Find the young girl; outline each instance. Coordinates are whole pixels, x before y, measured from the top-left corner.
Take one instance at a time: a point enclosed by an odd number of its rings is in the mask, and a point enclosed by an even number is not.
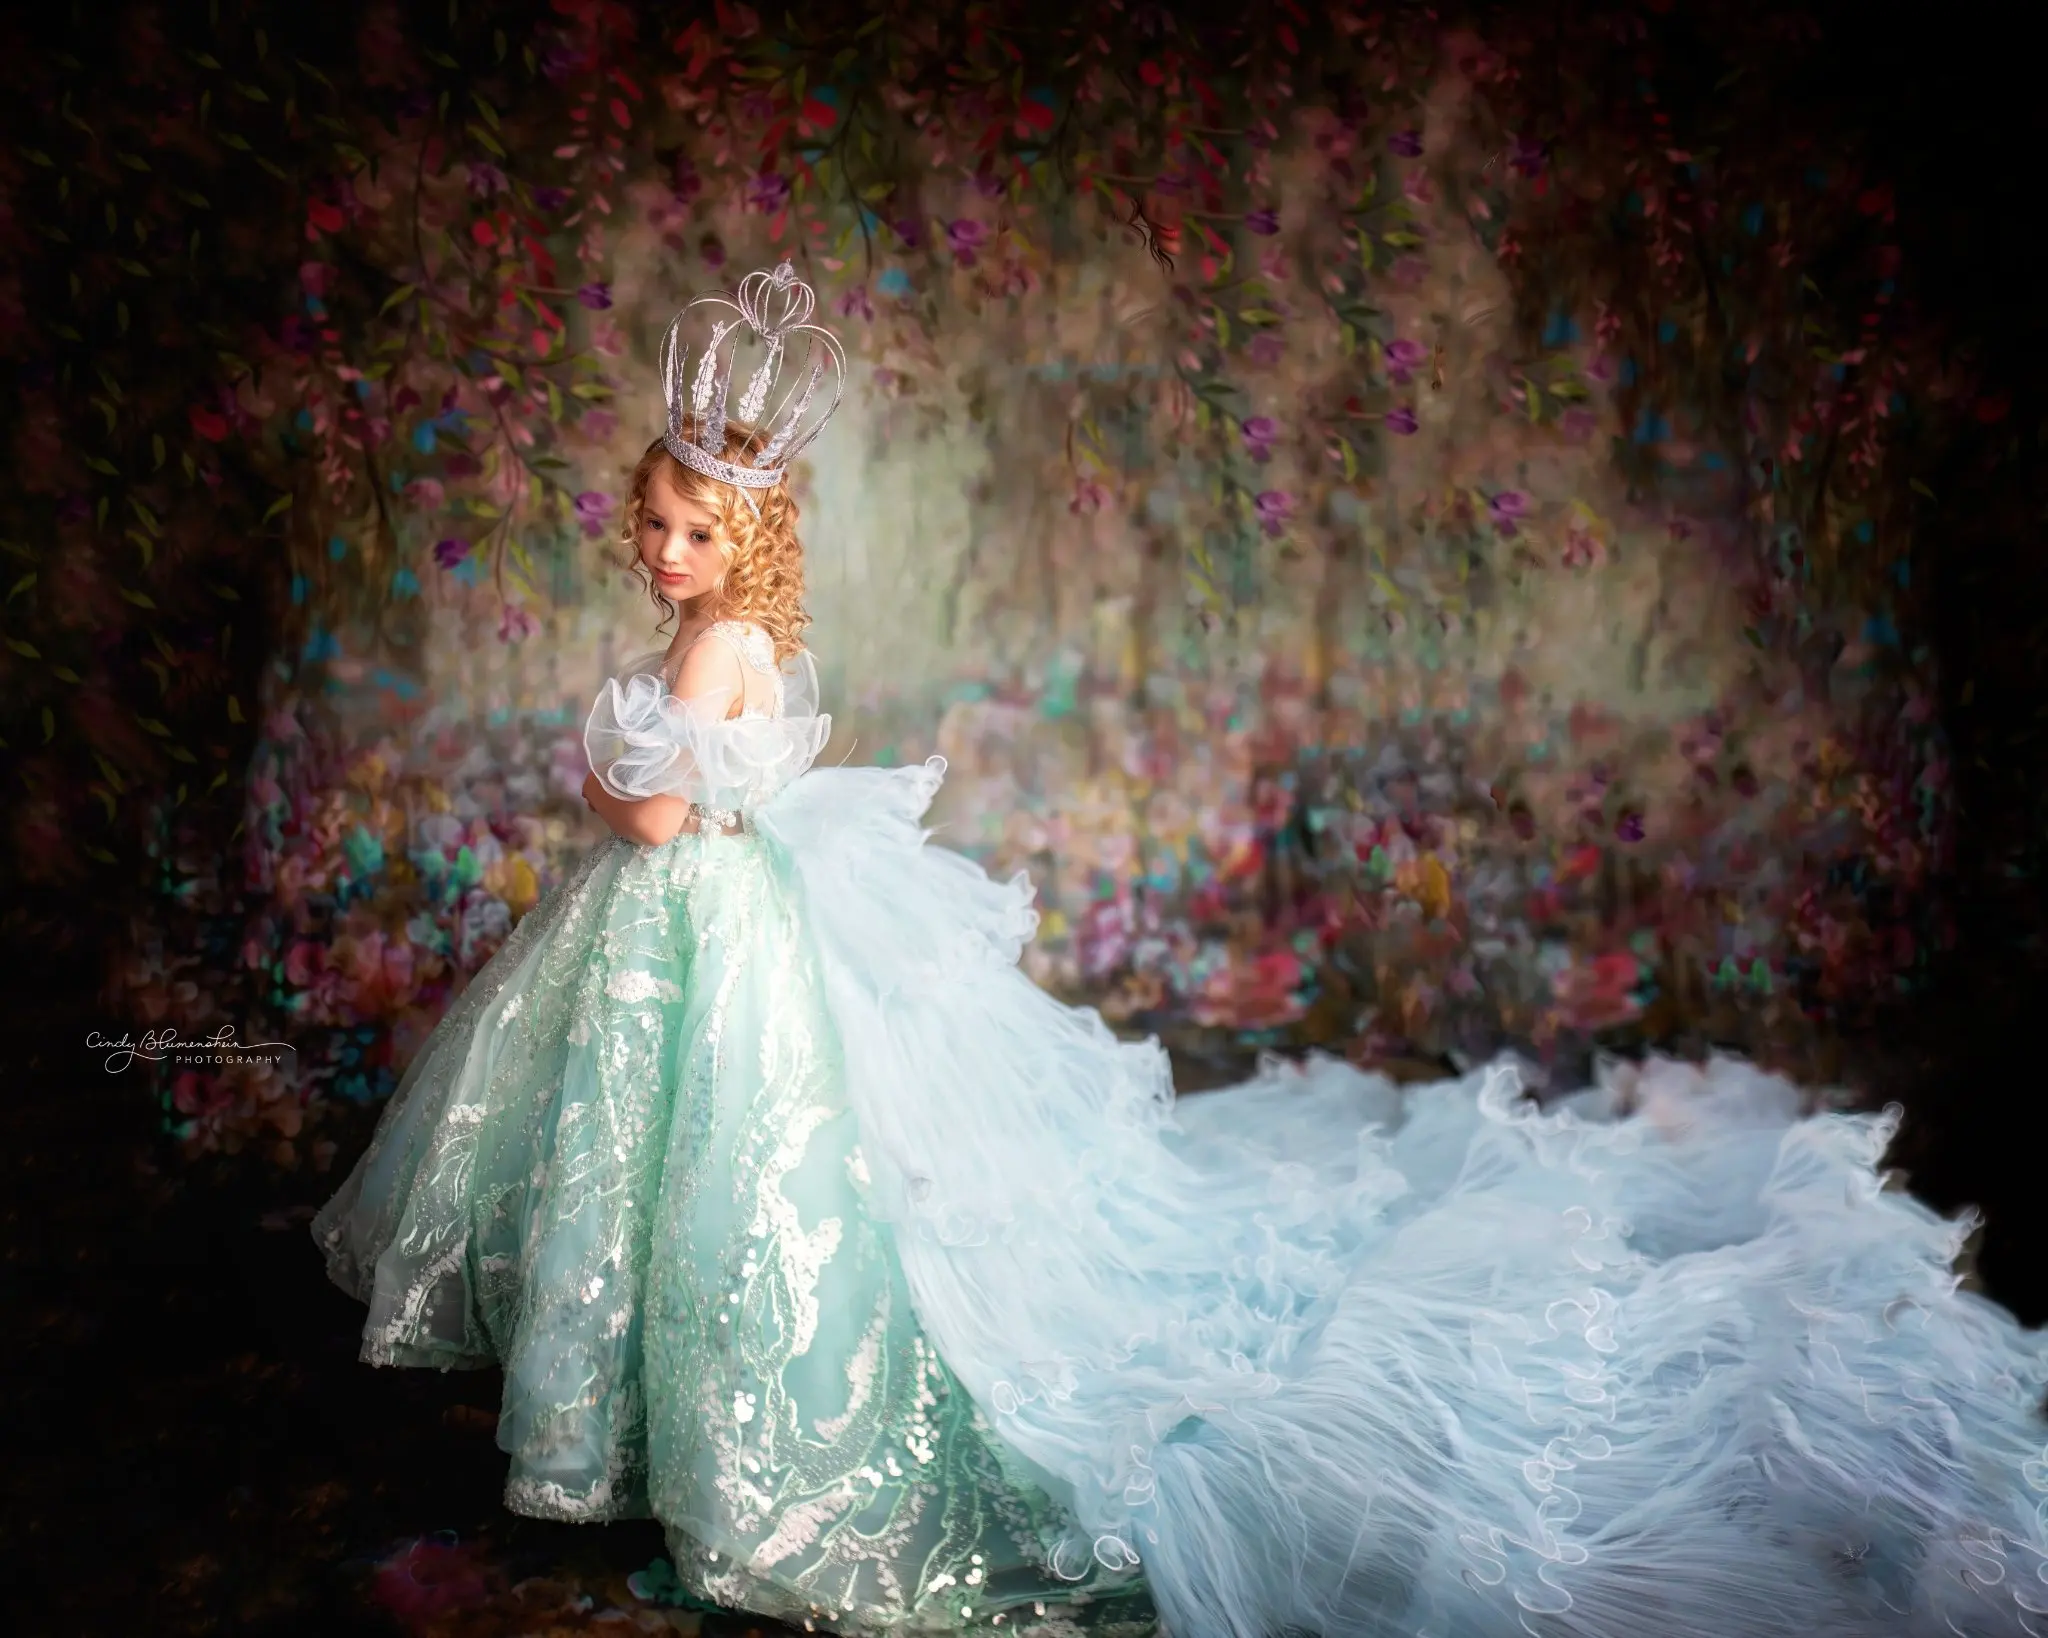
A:
[[[792,415],[759,419],[768,382],[811,304],[788,264],[745,280],[687,392],[674,326],[662,358],[670,424],[633,475],[626,533],[655,594],[684,614],[674,642],[606,684],[589,721],[590,802],[616,833],[525,918],[412,1064],[362,1161],[314,1226],[334,1278],[371,1305],[362,1355],[372,1363],[503,1368],[508,1507],[556,1519],[660,1518],[684,1583],[707,1599],[830,1631],[1170,1631],[1182,1638],[1414,1634],[1583,1638],[2048,1632],[2044,1341],[1959,1285],[1950,1268],[1965,1234],[1876,1177],[1895,1117],[1801,1116],[1795,1090],[1737,1063],[1665,1064],[1543,1112],[1521,1098],[1510,1067],[1405,1093],[1326,1057],[1177,1103],[1163,1054],[1038,991],[1015,965],[1036,924],[1026,877],[998,884],[919,827],[944,768],[812,768],[829,729],[801,636],[801,556],[786,476],[817,370]],[[750,334],[769,355],[730,421],[721,344]]]

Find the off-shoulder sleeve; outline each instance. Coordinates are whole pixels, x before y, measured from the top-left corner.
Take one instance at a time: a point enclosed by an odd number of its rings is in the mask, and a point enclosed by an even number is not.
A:
[[[830,717],[819,711],[815,663],[802,651],[782,667],[784,706],[781,716],[725,718],[734,690],[722,687],[684,701],[669,692],[660,673],[642,672],[606,680],[584,730],[586,752],[603,788],[626,801],[671,794],[719,810],[746,810],[766,801],[810,767],[830,734]]]

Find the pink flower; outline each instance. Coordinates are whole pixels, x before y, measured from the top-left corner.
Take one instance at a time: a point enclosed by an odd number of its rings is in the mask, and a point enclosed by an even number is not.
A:
[[[1255,496],[1254,505],[1265,532],[1270,536],[1277,536],[1283,533],[1288,522],[1294,515],[1295,501],[1291,493],[1281,490],[1266,490]]]
[[[1564,566],[1570,568],[1587,567],[1599,558],[1599,542],[1597,537],[1580,522],[1575,521],[1568,527],[1561,557]]]
[[[1389,147],[1396,155],[1407,158],[1418,157],[1422,152],[1422,143],[1419,131],[1408,129],[1394,133],[1389,140]]]
[[[1591,409],[1583,405],[1573,405],[1566,410],[1560,419],[1559,426],[1563,434],[1574,442],[1582,442],[1590,438],[1597,429],[1599,419]]]
[[[1242,423],[1241,436],[1246,450],[1253,460],[1263,463],[1271,458],[1272,445],[1279,431],[1277,421],[1265,416],[1254,416]]]
[[[537,619],[523,605],[508,603],[501,614],[498,636],[501,642],[516,643],[535,633],[539,628]]]
[[[468,187],[471,194],[480,197],[486,197],[505,192],[509,186],[505,174],[497,166],[481,161],[471,161],[468,165]]]
[[[1488,504],[1491,521],[1502,536],[1511,538],[1517,534],[1519,521],[1527,516],[1529,509],[1528,498],[1519,491],[1503,490],[1490,498]]]
[[[1092,479],[1083,478],[1077,481],[1074,493],[1069,502],[1070,512],[1080,515],[1093,514],[1109,503],[1111,498],[1110,492],[1106,487]]]
[[[1271,329],[1261,329],[1252,338],[1247,347],[1247,355],[1253,363],[1262,367],[1270,367],[1278,363],[1284,354],[1284,342],[1278,331]]]
[[[1414,408],[1407,406],[1398,406],[1386,413],[1384,419],[1388,429],[1398,435],[1406,436],[1415,434],[1419,429],[1419,421]]]

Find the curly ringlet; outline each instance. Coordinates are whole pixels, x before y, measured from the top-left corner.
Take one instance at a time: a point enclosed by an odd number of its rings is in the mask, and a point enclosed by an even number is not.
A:
[[[661,623],[664,627],[679,607],[661,593],[639,559],[639,537],[653,475],[666,468],[679,494],[702,505],[720,520],[719,545],[725,564],[716,617],[759,624],[771,637],[778,662],[803,650],[802,633],[811,621],[801,602],[804,588],[802,550],[796,527],[800,513],[785,478],[773,486],[751,492],[761,511],[758,518],[738,488],[704,475],[683,464],[657,438],[638,461],[629,484],[619,540],[626,553],[626,566],[641,578],[652,600],[665,610]],[[738,421],[728,421],[723,458],[736,464],[750,461],[767,440],[763,431]],[[692,442],[698,437],[694,418],[686,418],[683,435]]]

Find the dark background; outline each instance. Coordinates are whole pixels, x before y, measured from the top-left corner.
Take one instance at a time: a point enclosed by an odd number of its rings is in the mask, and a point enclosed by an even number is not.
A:
[[[496,1504],[503,1462],[494,1445],[495,1377],[373,1371],[355,1362],[360,1309],[324,1281],[303,1217],[337,1178],[187,1173],[160,1132],[158,1108],[136,1082],[102,1074],[80,1043],[102,1026],[103,954],[122,925],[123,905],[80,899],[67,943],[7,950],[0,1052],[4,1236],[6,1460],[0,1466],[10,1632],[311,1633],[396,1630],[377,1597],[376,1564],[402,1542],[443,1529],[486,1549],[508,1585],[531,1573],[595,1585],[660,1555],[655,1526],[578,1529],[510,1518]],[[2047,1218],[2030,1108],[2040,1095],[2032,1050],[2048,994],[2042,940],[2043,755],[2040,624],[2048,599],[2039,450],[2048,364],[2041,308],[2048,272],[2038,220],[2044,122],[2033,57],[2006,8],[1946,6],[1899,16],[1839,3],[1812,8],[1835,47],[1806,93],[1830,121],[1864,134],[1897,188],[1900,233],[1920,296],[1959,346],[1975,345],[2012,412],[1954,447],[1913,562],[1943,674],[1978,678],[1972,698],[1943,701],[1958,784],[1960,843],[1951,894],[1959,934],[1931,990],[1888,1018],[1878,1049],[1909,1115],[1895,1156],[1917,1193],[1945,1212],[1973,1203],[1988,1217],[1978,1267],[1988,1290],[2033,1325],[2048,1319]],[[1712,14],[1650,5],[1656,26],[1712,32]],[[50,45],[71,26],[55,16],[34,23]]]

